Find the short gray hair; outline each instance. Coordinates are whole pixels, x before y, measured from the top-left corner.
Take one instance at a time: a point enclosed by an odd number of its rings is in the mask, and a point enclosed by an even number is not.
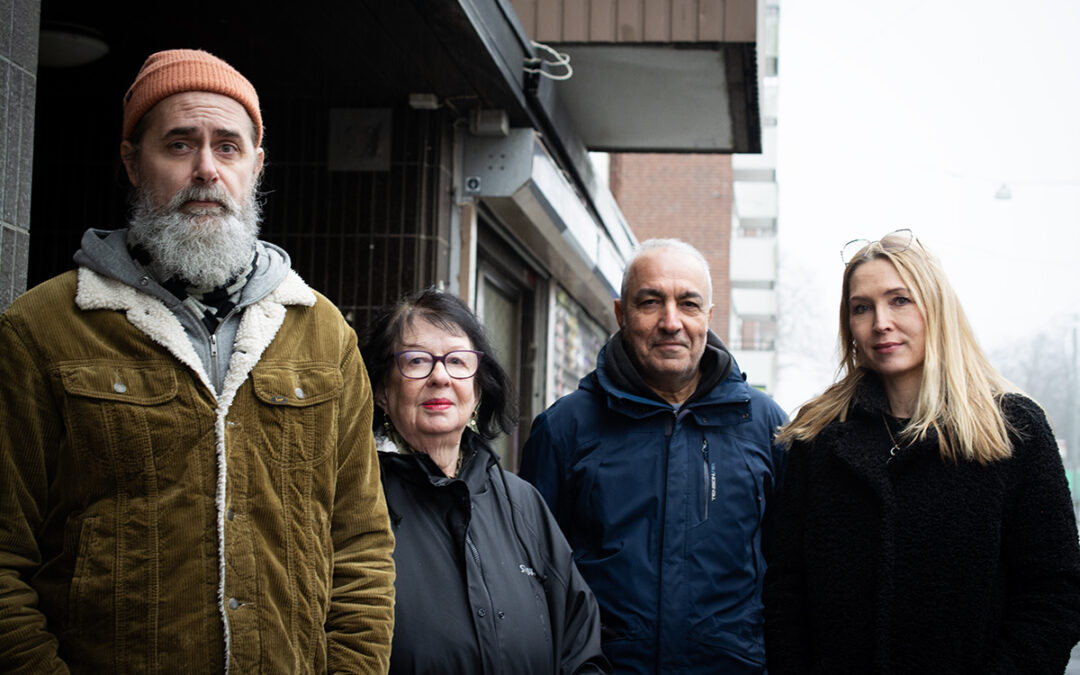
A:
[[[635,249],[624,269],[620,292],[620,299],[624,299],[627,292],[628,281],[630,272],[633,266],[642,255],[650,251],[661,249],[672,249],[689,254],[700,262],[705,272],[707,283],[707,304],[712,305],[713,287],[709,265],[703,254],[696,248],[688,243],[676,238],[653,238],[641,242]]]

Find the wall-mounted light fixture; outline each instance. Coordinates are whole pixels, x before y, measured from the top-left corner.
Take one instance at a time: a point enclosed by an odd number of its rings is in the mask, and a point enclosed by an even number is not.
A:
[[[438,96],[433,93],[410,93],[408,97],[408,101],[410,108],[421,110],[437,110],[440,106],[440,102]]]
[[[67,68],[87,65],[105,56],[110,50],[102,34],[91,28],[77,24],[57,22],[44,25],[39,34],[39,66],[53,68]]]
[[[499,109],[476,109],[469,111],[469,132],[475,136],[498,137],[507,137],[509,133],[509,120],[506,111]]]

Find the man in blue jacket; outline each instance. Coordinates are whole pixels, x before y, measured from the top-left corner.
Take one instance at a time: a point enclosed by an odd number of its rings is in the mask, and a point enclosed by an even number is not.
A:
[[[580,381],[579,388],[536,417],[524,451],[521,475],[536,485],[553,511],[574,550],[577,566],[600,602],[604,651],[619,673],[722,673],[733,675],[765,672],[761,591],[764,573],[763,536],[783,472],[784,456],[772,439],[777,426],[786,421],[784,413],[769,397],[749,386],[722,341],[707,328],[713,311],[711,278],[705,258],[694,247],[675,239],[644,241],[629,263],[614,310],[620,329],[599,352],[596,369]]]

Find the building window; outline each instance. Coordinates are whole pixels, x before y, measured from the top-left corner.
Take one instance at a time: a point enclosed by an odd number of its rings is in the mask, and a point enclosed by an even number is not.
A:
[[[772,237],[776,236],[776,220],[772,218],[744,218],[739,220],[736,232],[737,237],[751,238]]]
[[[729,345],[734,349],[748,351],[774,351],[777,334],[777,321],[773,319],[742,319],[735,344]]]

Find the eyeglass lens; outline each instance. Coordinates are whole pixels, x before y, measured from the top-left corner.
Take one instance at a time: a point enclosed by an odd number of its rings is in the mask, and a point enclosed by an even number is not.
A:
[[[412,379],[419,379],[427,377],[433,372],[435,363],[442,361],[449,376],[456,379],[462,379],[474,376],[478,368],[481,352],[470,350],[457,350],[448,352],[441,356],[436,356],[428,352],[420,350],[408,350],[396,353],[398,367],[403,376]]]
[[[880,244],[881,249],[890,253],[899,253],[908,249],[914,240],[913,232],[909,229],[904,228],[896,230],[885,235],[880,240],[856,239],[848,242],[841,250],[841,257],[845,265],[863,254],[864,250],[875,244]]]

